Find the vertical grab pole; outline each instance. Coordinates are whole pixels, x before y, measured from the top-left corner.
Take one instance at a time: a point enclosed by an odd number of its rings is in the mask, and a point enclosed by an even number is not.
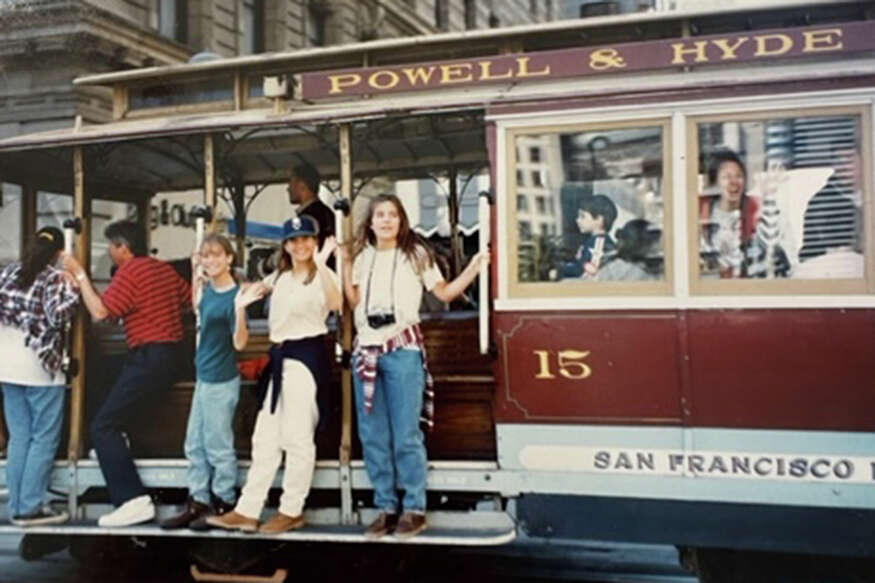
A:
[[[341,496],[341,523],[346,525],[354,524],[351,473],[350,467],[351,455],[352,389],[352,372],[349,357],[352,347],[352,312],[344,300],[342,318],[342,334],[341,339],[343,355],[343,366],[341,374],[342,404],[342,424],[339,454],[339,484]],[[339,244],[351,243],[346,239],[352,231],[352,219],[349,207],[352,197],[352,160],[351,155],[350,126],[347,122],[339,126],[339,134],[341,193],[341,200],[334,205],[337,210],[339,202],[341,210],[346,206],[346,212],[343,216],[335,215]],[[336,264],[342,279],[342,258],[338,256]]]
[[[197,206],[192,209],[191,214],[195,219],[195,242],[194,249],[199,252],[204,236],[206,229],[206,222],[211,220],[211,211],[209,207],[205,206]],[[200,323],[200,313],[196,306],[192,306],[195,317],[195,346],[197,347],[199,343]],[[192,279],[195,280],[195,273],[192,273]],[[201,297],[199,292],[196,297]]]
[[[78,462],[83,446],[82,439],[86,366],[86,335],[87,317],[81,304],[73,324],[72,337],[72,355],[69,372],[71,378],[70,413],[70,431],[68,445],[68,466],[70,486],[68,496],[68,504],[70,515],[74,520],[78,514]],[[84,153],[81,145],[73,148],[73,214],[79,224],[79,240],[75,248],[76,258],[86,272],[90,272],[90,200],[85,191],[84,176]],[[73,238],[65,237],[65,244]]]
[[[479,282],[478,281],[479,293],[478,305],[479,313],[479,342],[481,354],[487,354],[489,350],[489,277],[490,264],[483,263],[480,267]],[[482,191],[479,196],[478,218],[479,222],[479,230],[478,234],[479,252],[488,251],[491,233],[491,194],[487,191]]]

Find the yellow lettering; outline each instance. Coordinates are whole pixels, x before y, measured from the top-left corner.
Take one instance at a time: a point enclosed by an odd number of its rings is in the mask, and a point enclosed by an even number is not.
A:
[[[803,52],[818,52],[839,50],[843,48],[843,44],[841,40],[843,31],[837,28],[814,31],[810,31],[802,32],[805,40]]]
[[[603,70],[611,68],[625,68],[626,64],[625,60],[616,49],[602,49],[593,51],[590,55],[590,68],[597,70]]]
[[[682,65],[687,64],[685,57],[689,54],[694,54],[695,56],[694,63],[707,62],[708,60],[706,52],[707,41],[697,41],[692,48],[686,47],[685,43],[675,43],[671,45],[674,51],[674,57],[671,64],[676,65]]]
[[[435,69],[434,65],[428,68],[422,67],[401,69],[406,76],[412,87],[415,86],[421,82],[424,85],[428,84]]]
[[[564,350],[558,353],[559,372],[561,376],[571,379],[583,379],[592,376],[592,369],[587,363],[580,362],[590,354],[590,351]]]
[[[536,379],[554,379],[555,375],[550,372],[549,352],[545,350],[535,350],[534,353],[538,356],[539,364],[539,372],[535,376]]]
[[[375,89],[384,90],[394,88],[400,81],[398,74],[390,70],[382,70],[372,73],[369,77],[368,84]],[[387,77],[389,81],[381,83],[378,81],[383,77]]]
[[[513,70],[509,69],[502,75],[492,75],[491,71],[492,61],[480,61],[479,63],[481,71],[480,74],[480,80],[484,81],[493,80],[505,79],[513,77]]]
[[[769,34],[755,37],[756,44],[757,48],[754,54],[755,57],[770,56],[778,56],[786,53],[792,48],[793,44],[792,38],[784,34]],[[779,46],[772,48],[769,47],[769,42],[779,41]]]
[[[543,76],[546,75],[550,75],[551,71],[550,66],[547,65],[539,71],[528,71],[530,57],[518,57],[516,60],[518,64],[518,71],[517,76],[518,78]]]
[[[464,64],[441,65],[441,84],[447,84],[464,82],[474,80],[471,72],[472,66],[470,63],[462,63]]]
[[[342,93],[344,88],[352,87],[359,84],[361,81],[361,75],[354,73],[349,74],[329,75],[329,79],[331,87],[329,94],[333,94]]]
[[[738,48],[748,41],[749,37],[739,37],[734,44],[730,44],[727,39],[721,39],[712,41],[712,43],[722,50],[722,60],[733,60],[737,58],[736,52]]]

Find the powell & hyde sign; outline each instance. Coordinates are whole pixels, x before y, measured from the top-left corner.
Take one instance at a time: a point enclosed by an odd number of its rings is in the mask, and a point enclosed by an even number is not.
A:
[[[846,53],[875,50],[875,21],[688,38],[568,49],[438,62],[343,70],[301,74],[301,98],[308,99],[422,90],[493,83],[530,81],[679,67],[745,62],[835,53]]]

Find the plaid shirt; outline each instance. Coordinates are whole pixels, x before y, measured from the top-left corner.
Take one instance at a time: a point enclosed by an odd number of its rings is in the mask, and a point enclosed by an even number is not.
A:
[[[61,271],[50,266],[40,272],[29,289],[23,290],[18,286],[18,275],[21,269],[21,263],[14,263],[9,265],[0,272],[0,324],[16,328],[25,332],[25,345],[35,351],[44,369],[50,374],[54,374],[61,368],[64,337],[63,332],[65,323],[71,318],[79,298],[77,291],[64,281]]]

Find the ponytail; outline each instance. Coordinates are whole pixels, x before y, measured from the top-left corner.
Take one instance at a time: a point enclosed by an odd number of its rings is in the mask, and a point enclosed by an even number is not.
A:
[[[22,266],[18,276],[18,286],[23,290],[29,289],[33,284],[37,276],[48,266],[53,263],[58,252],[62,251],[64,242],[62,232],[54,227],[44,227],[36,233],[35,237],[26,250],[22,262]]]

